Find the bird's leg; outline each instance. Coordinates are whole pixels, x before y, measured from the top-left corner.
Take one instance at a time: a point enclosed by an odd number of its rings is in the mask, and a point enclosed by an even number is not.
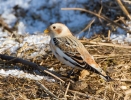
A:
[[[70,70],[67,76],[68,77],[70,78],[71,75],[74,74],[74,68],[72,68],[71,72]]]

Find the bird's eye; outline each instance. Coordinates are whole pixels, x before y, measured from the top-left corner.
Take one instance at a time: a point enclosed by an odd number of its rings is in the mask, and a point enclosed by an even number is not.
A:
[[[53,26],[53,30],[54,29],[57,27]]]

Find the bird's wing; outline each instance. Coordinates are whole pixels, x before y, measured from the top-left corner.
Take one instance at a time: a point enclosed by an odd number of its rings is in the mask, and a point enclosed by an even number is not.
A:
[[[68,36],[70,37],[53,38],[53,41],[56,47],[60,49],[66,56],[63,56],[63,58],[73,64],[77,67],[84,69],[89,70],[98,74],[104,79],[107,81],[113,80],[108,76],[107,76],[105,72],[101,69],[95,61],[94,59],[85,48],[81,42],[80,42],[74,37]],[[70,56],[71,60],[67,58],[69,58]],[[59,54],[58,51],[57,54]],[[60,56],[62,56],[61,54]]]
[[[63,58],[73,64],[77,67],[84,69],[89,70],[98,74],[105,80],[107,81],[111,81],[112,79],[108,76],[106,74],[98,65],[95,61],[94,59],[85,48],[82,43],[78,41],[75,37],[71,37],[71,36],[69,37],[64,37],[58,38],[60,37],[54,38],[53,37],[53,41],[56,47],[60,49],[66,56],[63,56]],[[71,60],[67,58],[69,58],[70,56]],[[59,52],[56,53],[59,54]],[[62,56],[61,54],[60,56]]]
[[[78,51],[77,52],[76,45],[75,46],[72,42],[72,40],[71,40],[67,37],[62,38],[64,37],[60,38],[53,38],[53,40],[56,46],[62,51],[63,51],[64,54],[68,56],[73,60],[75,61],[77,66],[84,66],[86,64],[83,60],[83,59]]]
[[[69,62],[73,64],[78,67],[83,68],[81,69],[86,69],[94,72],[98,74],[100,74],[99,70],[96,69],[98,68],[94,68],[98,66],[95,62],[93,58],[92,57],[80,42],[78,44],[78,40],[75,39],[77,38],[71,37],[63,37],[59,38],[53,38],[54,44],[62,51],[64,51],[62,52],[73,60],[70,60],[67,58],[63,58],[70,61]],[[83,50],[84,48],[84,52]],[[71,62],[72,61],[74,62]]]

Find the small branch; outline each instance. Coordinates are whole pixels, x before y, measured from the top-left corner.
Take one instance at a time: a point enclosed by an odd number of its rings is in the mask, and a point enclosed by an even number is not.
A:
[[[126,95],[131,94],[131,89],[129,89],[125,91],[125,94],[128,94]],[[126,100],[128,99],[123,99]]]
[[[59,99],[59,98],[50,91],[49,90],[49,89],[44,86],[44,85],[37,81],[36,82],[36,83],[39,87],[40,85],[40,88],[46,92],[53,97]]]
[[[131,46],[125,46],[116,44],[106,43],[96,42],[83,40],[79,40],[84,43],[89,43],[94,45],[98,45],[99,47],[99,45],[106,46],[116,47],[121,48],[131,49]],[[86,45],[85,44],[85,46],[86,46]]]
[[[76,91],[72,90],[67,90],[70,92],[75,93],[82,96],[89,98],[91,97],[87,95],[87,94]]]
[[[124,82],[131,82],[131,79],[114,79],[116,80]]]
[[[84,93],[83,93],[76,91],[72,90],[68,90],[68,91],[82,96],[92,99],[90,100],[95,100],[93,99],[97,100],[101,100],[102,99],[95,96],[91,96],[90,94],[90,96]]]
[[[99,57],[99,59],[102,58],[108,58],[115,57],[119,56],[117,57],[124,56],[131,56],[131,54],[111,54],[107,56],[103,55],[94,55],[93,54],[94,58],[98,59]]]
[[[108,30],[108,41],[110,41],[110,36],[111,34],[110,30]]]
[[[103,8],[102,3],[102,2],[100,2],[100,6],[101,5],[99,12],[98,13],[100,16]],[[99,18],[98,17],[99,20],[102,24],[103,26],[102,20]]]
[[[125,18],[121,16],[116,20],[113,21],[116,23],[120,21],[127,27],[128,27],[128,26],[125,21],[124,19]],[[111,24],[110,23],[108,24],[107,25],[107,26]]]
[[[4,29],[5,29],[11,33],[13,33],[12,29],[10,28],[9,28],[8,24],[5,23],[3,18],[0,17],[0,25],[2,25]]]
[[[122,3],[121,0],[116,0],[116,1],[122,10],[129,19],[130,20],[131,20],[131,16],[130,15]]]
[[[99,11],[98,14],[100,15],[102,11],[103,8],[102,3],[101,1],[101,6]]]
[[[55,76],[55,77],[62,77],[63,76],[55,72],[48,70],[46,67],[43,66],[38,66],[36,63],[30,62],[22,59],[20,58],[17,58],[17,57],[7,56],[7,55],[0,54],[0,58],[4,60],[9,60],[9,63],[10,61],[14,63],[20,63],[31,67],[34,68],[40,71],[40,72],[45,72],[48,73],[49,75],[52,75],[54,77]],[[58,78],[56,78],[59,79],[60,81],[64,82],[64,81]],[[53,74],[55,74],[53,75]],[[50,74],[49,74],[50,73]]]
[[[65,81],[64,81],[55,75],[50,72],[46,70],[44,70],[44,72],[50,75],[59,80],[63,83],[65,83]]]
[[[107,17],[103,15],[100,15],[96,13],[89,10],[88,10],[81,8],[61,8],[61,10],[77,10],[86,12],[94,15],[112,24],[121,28],[130,33],[131,33],[131,31],[125,28],[119,24],[114,22]]]
[[[93,18],[88,24],[82,31],[77,34],[79,34],[85,31],[89,28],[91,27],[91,26],[94,22],[96,18]],[[85,36],[84,34],[83,36]]]
[[[66,89],[64,96],[66,98],[67,93],[69,89],[70,83],[71,82],[69,82]]]

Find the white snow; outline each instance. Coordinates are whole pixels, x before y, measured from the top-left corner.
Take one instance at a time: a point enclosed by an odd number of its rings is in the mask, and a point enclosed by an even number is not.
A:
[[[78,33],[88,22],[91,18],[84,14],[81,15],[79,11],[62,11],[61,8],[64,7],[84,7],[84,4],[88,3],[88,0],[80,0],[82,1],[76,0],[38,0],[1,0],[0,5],[0,13],[5,20],[9,26],[13,27],[16,22],[18,22],[18,32],[19,34],[41,32],[49,25],[52,23],[57,22],[61,22],[66,24],[73,32],[77,32]],[[16,16],[17,14],[17,18]]]
[[[0,75],[5,77],[8,76],[14,76],[18,78],[28,78],[34,80],[42,80],[43,79],[51,82],[55,82],[55,80],[50,78],[51,77],[45,76],[35,75],[23,72],[24,71],[16,70],[17,69],[13,70],[8,70],[0,69]]]
[[[47,46],[48,43],[49,45],[50,37],[48,36],[44,36],[41,34],[30,35],[26,37],[24,37],[22,42],[18,42],[13,38],[9,37],[6,33],[5,35],[1,35],[0,38],[1,36],[0,41],[0,53],[2,53],[7,50],[11,52],[9,53],[17,53],[18,48],[19,48],[23,47],[26,42],[29,49],[31,45],[32,46],[35,45],[37,49],[38,48],[39,50],[41,47],[43,52],[37,52],[40,53],[44,53],[44,50],[48,48],[46,48]],[[24,49],[26,49],[25,47]]]
[[[30,45],[35,44],[44,44],[42,43],[47,44],[49,44],[50,38],[49,36],[37,35],[32,35],[27,37],[26,38],[25,36],[24,41],[29,43]]]
[[[23,22],[20,21],[18,24],[18,34],[24,34],[25,32],[26,27]]]
[[[127,33],[123,30],[119,28],[117,29],[117,31],[116,31],[117,33],[113,33],[111,34],[111,37],[110,37],[113,43],[118,43],[123,45],[128,45],[131,44],[131,34]],[[131,30],[131,21],[130,22],[128,22],[129,26],[127,28]],[[130,23],[130,24],[129,23]]]
[[[84,13],[82,15],[80,11],[71,11],[61,10],[61,8],[68,7],[78,7],[83,8],[91,2],[88,0],[38,0],[1,0],[0,3],[0,12],[1,16],[10,27],[12,27],[17,23],[18,34],[22,34],[29,33],[29,34],[36,33],[40,33],[52,23],[57,22],[61,22],[67,25],[74,34],[76,34],[80,32],[88,23],[88,22],[93,18]],[[94,33],[99,33],[99,31],[103,29],[102,26],[91,26],[90,31],[88,31],[84,32],[86,38],[90,38]],[[122,29],[118,28],[117,29],[117,33],[125,33]],[[127,21],[126,23],[130,26],[127,28],[131,30],[131,22]],[[102,2],[106,2],[110,0],[102,0]],[[94,2],[99,2],[98,0],[94,0]],[[92,9],[93,6],[89,7]]]
[[[1,16],[8,25],[9,23],[9,27],[15,26],[14,25],[17,20],[17,19],[14,14],[10,14],[12,13],[4,12],[6,13],[2,14],[2,16]]]

